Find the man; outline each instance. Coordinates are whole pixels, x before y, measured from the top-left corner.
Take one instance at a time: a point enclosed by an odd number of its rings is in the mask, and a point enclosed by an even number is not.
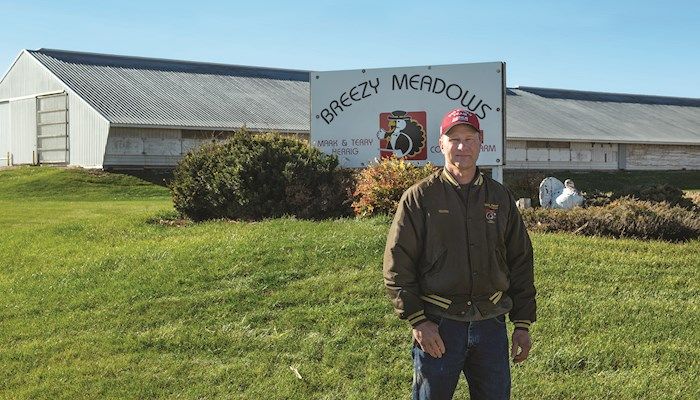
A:
[[[512,338],[511,356],[516,363],[524,361],[528,356],[531,345],[529,329],[536,317],[532,246],[512,195],[505,187],[480,172],[476,164],[483,138],[478,117],[469,111],[457,109],[446,114],[441,123],[439,144],[444,157],[445,167],[410,188],[403,194],[388,235],[384,258],[384,279],[387,291],[398,315],[412,324],[414,370],[413,399],[452,399],[461,372],[467,378],[471,399],[507,399],[510,395],[510,371],[505,314],[509,312],[509,317],[515,326]]]

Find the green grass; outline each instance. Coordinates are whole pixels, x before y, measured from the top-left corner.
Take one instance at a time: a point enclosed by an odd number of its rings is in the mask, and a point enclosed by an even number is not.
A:
[[[411,380],[409,327],[393,315],[381,284],[381,256],[388,225],[387,218],[314,222],[283,219],[253,223],[211,222],[172,228],[146,222],[156,216],[173,212],[166,190],[129,177],[72,170],[24,168],[0,171],[0,398],[75,399],[91,398],[391,399],[408,398]],[[547,234],[532,235],[536,253],[539,319],[533,328],[534,347],[529,361],[513,368],[513,399],[700,399],[700,242],[674,244]],[[457,398],[467,398],[466,386],[461,381]],[[303,379],[298,379],[289,367],[297,368]]]
[[[100,170],[66,169],[26,166],[0,170],[0,200],[30,201],[35,200],[92,201],[165,199],[169,197],[169,191],[165,188],[128,175],[107,173]]]

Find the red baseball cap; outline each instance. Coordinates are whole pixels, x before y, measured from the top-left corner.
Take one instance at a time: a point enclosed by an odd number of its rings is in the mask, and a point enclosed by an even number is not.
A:
[[[456,125],[463,124],[467,124],[473,127],[479,132],[481,132],[479,122],[479,118],[473,113],[467,110],[457,108],[447,113],[443,118],[440,127],[440,135],[447,133],[447,131]]]

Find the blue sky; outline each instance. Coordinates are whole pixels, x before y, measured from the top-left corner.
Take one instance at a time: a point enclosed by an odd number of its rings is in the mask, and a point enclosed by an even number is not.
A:
[[[47,48],[236,64],[314,70],[327,70],[500,61],[507,62],[507,86],[531,86],[700,98],[700,1],[465,1],[227,1],[121,1],[117,2],[0,0],[0,75],[5,73],[21,49]]]

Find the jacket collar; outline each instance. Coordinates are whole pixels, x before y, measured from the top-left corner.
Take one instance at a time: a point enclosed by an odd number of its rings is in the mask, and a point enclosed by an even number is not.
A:
[[[459,187],[460,186],[455,177],[445,168],[443,168],[442,176],[443,180],[445,180],[455,187]],[[478,166],[476,170],[475,176],[469,184],[470,185],[479,186],[483,184],[483,175]]]

